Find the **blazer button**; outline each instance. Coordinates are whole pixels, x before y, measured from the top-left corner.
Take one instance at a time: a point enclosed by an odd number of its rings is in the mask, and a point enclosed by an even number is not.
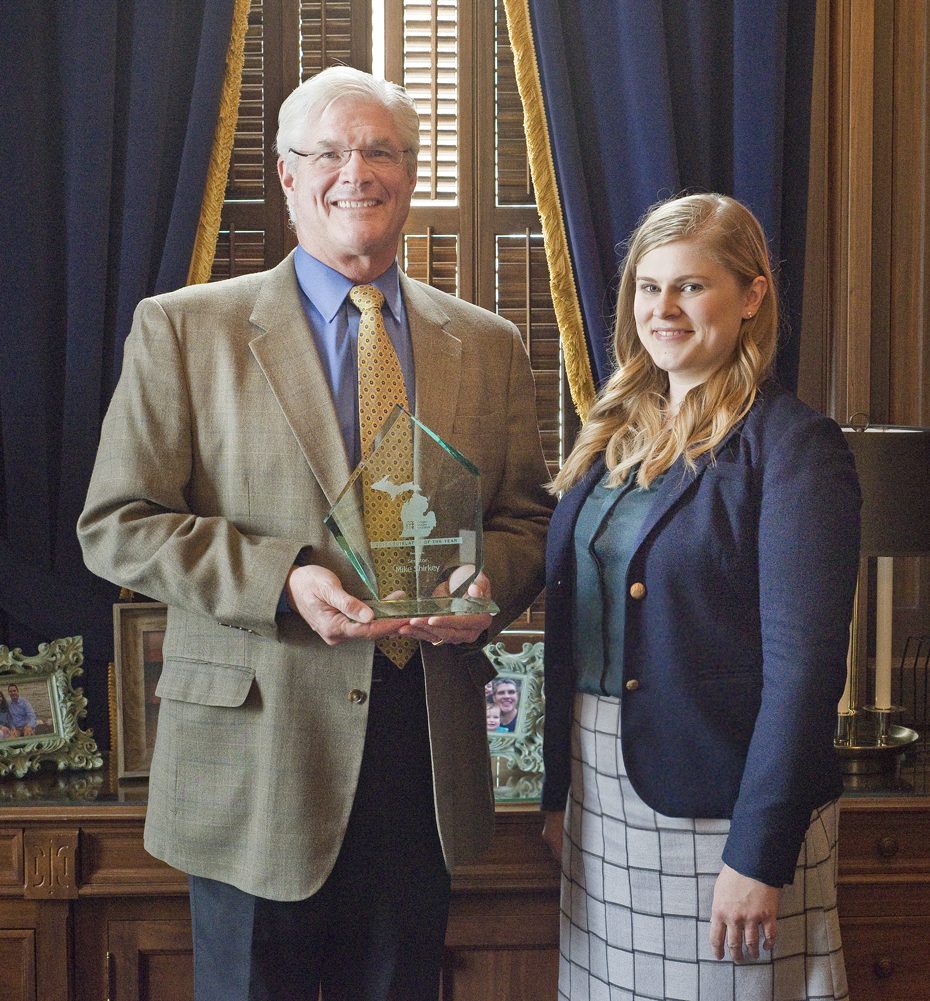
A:
[[[367,693],[361,690],[353,689],[348,694],[349,701],[359,705],[364,703],[367,699]]]
[[[635,600],[640,600],[645,597],[647,590],[645,584],[641,582],[635,582],[630,587],[629,592],[631,597]]]
[[[630,692],[633,692],[639,689],[640,685],[639,681],[635,679],[630,679],[625,684],[625,689]]]

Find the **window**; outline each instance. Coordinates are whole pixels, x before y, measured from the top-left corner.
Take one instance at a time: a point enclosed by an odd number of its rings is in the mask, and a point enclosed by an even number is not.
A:
[[[520,328],[536,378],[538,416],[546,458],[553,475],[568,454],[578,423],[569,395],[549,287],[549,278],[526,152],[523,121],[502,0],[378,0],[373,12],[370,0],[252,0],[239,119],[213,274],[214,279],[257,271],[278,262],[294,245],[278,183],[273,149],[277,106],[296,84],[327,65],[342,62],[364,69],[383,64],[385,76],[404,84],[421,111],[421,144],[417,187],[398,253],[407,274],[506,316]],[[514,640],[542,629],[541,601],[511,627]],[[379,30],[375,46],[371,42],[373,16]]]

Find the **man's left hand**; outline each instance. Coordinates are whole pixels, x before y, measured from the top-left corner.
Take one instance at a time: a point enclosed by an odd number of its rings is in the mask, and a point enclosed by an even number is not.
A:
[[[492,617],[490,613],[447,615],[413,618],[400,630],[401,634],[433,645],[473,643],[491,626]],[[488,600],[491,596],[491,588],[489,580],[483,572],[479,572],[467,591],[468,596]],[[463,566],[458,568],[451,574],[445,592],[449,593],[475,571],[472,566]]]

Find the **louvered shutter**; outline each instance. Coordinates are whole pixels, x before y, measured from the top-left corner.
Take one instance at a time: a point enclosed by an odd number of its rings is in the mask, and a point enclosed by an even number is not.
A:
[[[265,165],[264,8],[262,0],[253,0],[249,14],[238,117],[216,250],[211,273],[211,281],[264,270],[266,260],[265,229],[262,213],[265,197]]]

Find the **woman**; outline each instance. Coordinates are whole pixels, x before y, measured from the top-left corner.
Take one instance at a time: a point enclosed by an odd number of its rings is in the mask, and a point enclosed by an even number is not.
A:
[[[12,738],[18,735],[17,731],[13,727],[7,703],[4,695],[0,692],[0,740]]]
[[[673,199],[651,208],[633,235],[622,272],[615,331],[616,371],[607,383],[552,489],[565,492],[550,526],[547,574],[544,837],[563,863],[560,998],[676,998],[718,1001],[848,997],[835,903],[836,804],[843,785],[832,742],[836,706],[844,685],[845,653],[858,558],[859,490],[851,457],[836,423],[812,411],[770,379],[778,331],[777,299],[762,229],[746,207],[725,196],[700,194]]]

